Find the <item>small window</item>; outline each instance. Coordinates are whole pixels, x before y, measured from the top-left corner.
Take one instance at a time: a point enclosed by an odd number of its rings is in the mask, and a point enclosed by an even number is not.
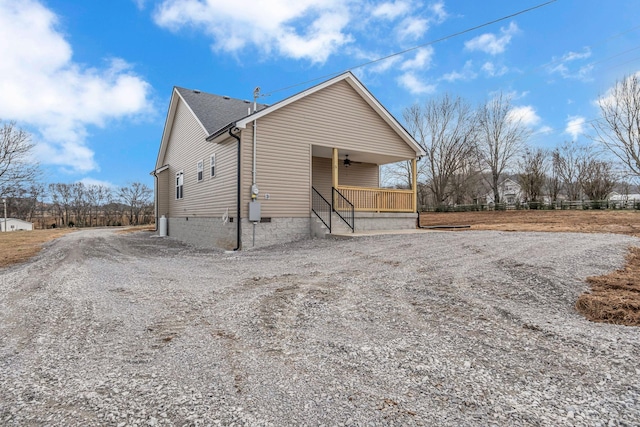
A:
[[[203,174],[204,160],[203,162],[202,160],[197,163],[197,181],[202,181],[203,179]]]
[[[215,177],[215,154],[212,154],[210,157],[210,177]]]
[[[184,176],[183,171],[181,171],[176,173],[176,199],[182,199],[183,197],[183,188]]]

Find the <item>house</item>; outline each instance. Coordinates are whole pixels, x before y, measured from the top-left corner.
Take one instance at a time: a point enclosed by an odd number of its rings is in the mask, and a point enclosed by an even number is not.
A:
[[[636,193],[631,193],[623,194],[613,191],[608,198],[609,201],[617,203],[624,207],[629,206],[634,206],[638,203],[640,203],[640,194]]]
[[[33,229],[33,223],[19,219],[13,218],[0,218],[0,231],[4,232],[5,231],[17,231],[21,230],[32,231]]]
[[[415,171],[417,158],[425,154],[419,145],[352,73],[347,72],[269,106],[177,87],[173,89],[155,169],[155,208],[161,232],[198,246],[231,249],[256,247],[288,242],[333,233],[377,229],[416,228],[416,182],[410,190],[379,189],[380,165],[410,160]]]
[[[504,203],[508,206],[514,206],[522,201],[521,186],[516,182],[509,178],[507,178],[498,184],[498,193],[500,198],[500,202]],[[487,204],[494,204],[494,195],[493,191],[486,194],[486,200]]]

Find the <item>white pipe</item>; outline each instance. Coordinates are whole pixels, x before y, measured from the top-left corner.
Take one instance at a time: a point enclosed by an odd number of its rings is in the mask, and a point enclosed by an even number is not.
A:
[[[253,154],[252,175],[252,185],[256,185],[256,169],[257,147],[257,120],[253,120]]]

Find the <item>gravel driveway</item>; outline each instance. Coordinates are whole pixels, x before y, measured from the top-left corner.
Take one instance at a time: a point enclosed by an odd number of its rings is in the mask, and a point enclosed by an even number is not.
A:
[[[640,245],[640,239],[617,235],[481,232],[426,232],[422,234],[375,236],[343,240],[316,240],[237,253],[195,250],[170,239],[152,238],[149,233],[117,234],[108,229],[82,230],[55,241],[30,263],[0,271],[0,425],[251,425],[398,425],[452,426],[577,425],[640,425],[640,329],[590,323],[572,309],[576,298],[586,287],[584,278],[622,266],[628,245]]]

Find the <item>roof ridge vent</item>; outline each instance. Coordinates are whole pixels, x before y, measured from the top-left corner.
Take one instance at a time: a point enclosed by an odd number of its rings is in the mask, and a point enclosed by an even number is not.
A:
[[[198,89],[194,89],[193,92],[194,93],[198,94],[202,92]]]
[[[248,104],[251,102],[248,100],[243,100],[244,103]]]
[[[224,97],[223,95],[223,99],[228,100],[230,99],[230,97],[225,95]]]

